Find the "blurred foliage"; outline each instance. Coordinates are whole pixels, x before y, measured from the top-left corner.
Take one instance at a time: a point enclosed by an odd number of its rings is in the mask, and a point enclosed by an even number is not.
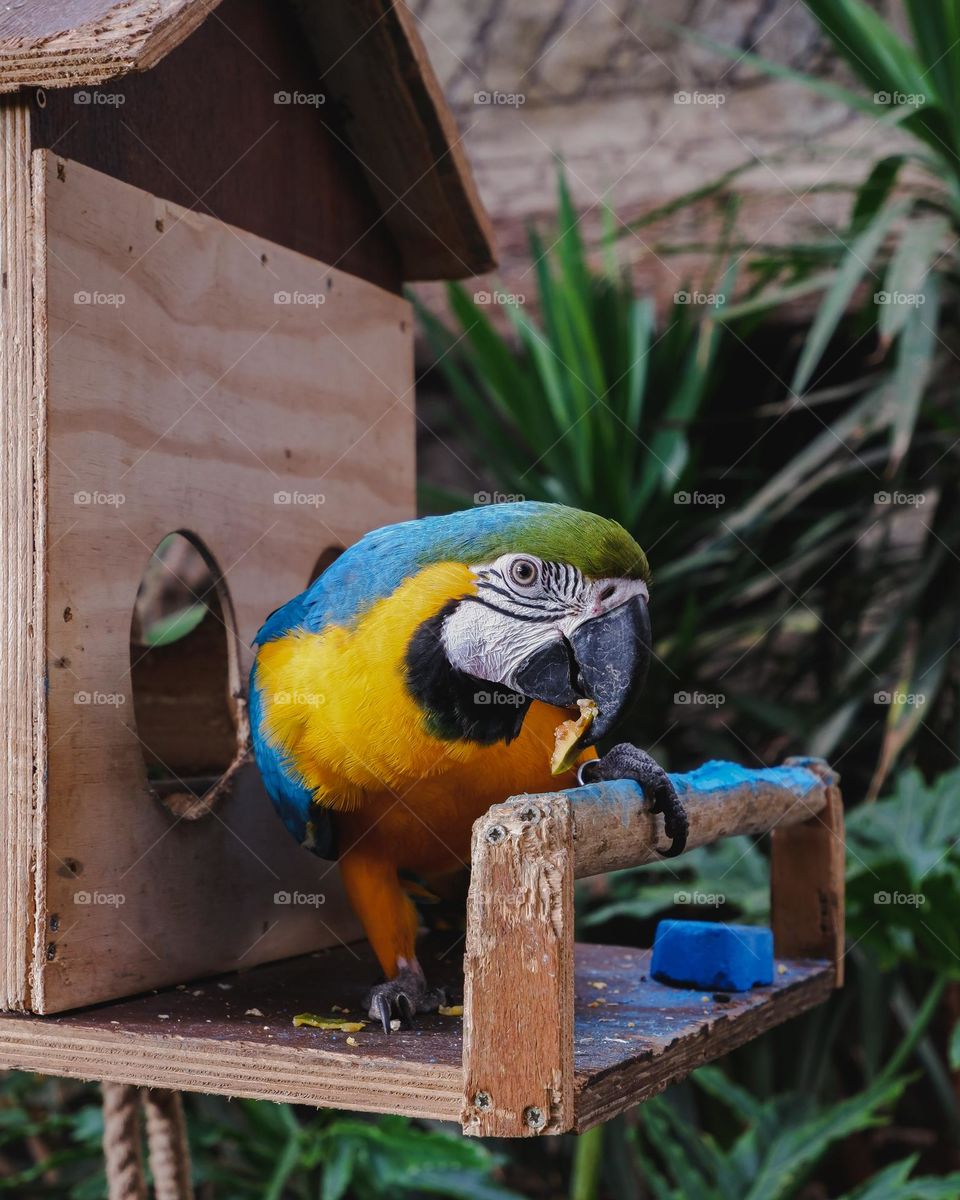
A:
[[[148,560],[138,587],[131,629],[131,642],[139,658],[144,649],[169,645],[182,639],[194,631],[211,610],[220,621],[221,600],[217,588],[221,581],[220,573],[208,551],[190,535],[175,532],[163,538]]]
[[[734,1083],[717,1068],[702,1068],[693,1077],[699,1087],[734,1117],[741,1130],[726,1146],[701,1133],[665,1098],[654,1098],[644,1106],[644,1120],[635,1135],[644,1176],[657,1200],[792,1200],[831,1146],[848,1137],[883,1124],[882,1109],[891,1107],[903,1091],[903,1082],[884,1077],[857,1095],[823,1110],[813,1097],[796,1091],[761,1101]],[[868,1182],[839,1200],[950,1200],[958,1194],[960,1176],[912,1178],[916,1158],[908,1158],[879,1172]]]
[[[839,267],[808,337],[793,355],[792,385],[784,384],[785,364],[761,364],[760,384],[772,402],[743,401],[744,358],[782,299],[776,289],[761,303],[727,304],[733,283],[722,245],[717,255],[715,292],[677,294],[709,303],[675,303],[659,322],[612,259],[614,236],[608,221],[601,268],[592,266],[561,175],[558,232],[547,246],[533,233],[529,249],[537,267],[539,318],[515,303],[502,306],[509,330],[499,328],[459,284],[448,289],[454,329],[421,308],[421,317],[456,402],[464,443],[478,445],[493,485],[504,493],[588,507],[621,521],[647,549],[655,573],[652,603],[656,654],[636,731],[673,762],[694,762],[706,752],[735,758],[748,745],[768,759],[790,749],[829,756],[862,737],[864,744],[851,764],[874,794],[930,716],[949,754],[960,745],[957,713],[937,703],[949,681],[960,631],[960,609],[940,602],[960,590],[960,513],[955,486],[960,419],[955,401],[957,380],[937,339],[896,338],[897,348],[909,343],[910,363],[899,362],[897,350],[845,360],[864,369],[847,377],[832,367],[815,376],[824,349],[844,333],[838,323],[851,298],[849,265]],[[425,494],[433,506],[461,507],[468,498]],[[870,304],[869,347],[878,349],[876,313],[889,311]],[[850,257],[859,272],[870,247],[855,239]],[[693,708],[688,698],[704,697],[715,713]],[[696,748],[687,731],[696,722]]]
[[[378,1122],[326,1112],[301,1120],[291,1106],[239,1100],[191,1124],[198,1133],[198,1179],[213,1182],[216,1194],[274,1200],[297,1197],[339,1200],[346,1195],[359,1200],[432,1195],[458,1200],[519,1200],[516,1193],[495,1184],[490,1177],[497,1160],[484,1146],[454,1133],[422,1128],[403,1118],[383,1118]]]
[[[917,770],[901,772],[889,797],[877,803],[856,807],[847,817],[848,936],[872,956],[883,971],[905,964],[919,964],[926,970],[960,979],[960,836],[960,767],[940,776],[933,786],[926,786]]]
[[[504,492],[613,514],[631,530],[656,513],[659,525],[675,512],[673,496],[693,459],[688,429],[701,411],[708,388],[718,386],[720,327],[697,317],[697,304],[678,302],[668,322],[658,326],[651,300],[637,297],[612,255],[616,233],[609,218],[604,240],[608,253],[603,271],[593,270],[587,260],[576,214],[562,174],[558,190],[559,230],[546,247],[537,232],[530,232],[530,252],[538,287],[539,320],[510,298],[500,306],[517,340],[517,350],[460,284],[451,284],[447,295],[461,332],[454,334],[421,305],[419,312],[447,380],[481,445],[492,476]],[[733,281],[727,278],[714,297],[713,307],[719,308]]]
[[[728,307],[721,318],[731,322],[813,293],[822,297],[793,368],[788,390],[793,398],[809,403],[813,377],[838,344],[869,346],[871,363],[863,377],[866,404],[886,409],[884,434],[888,442],[882,491],[920,493],[925,504],[913,525],[913,554],[894,576],[898,635],[847,639],[845,629],[833,627],[865,667],[882,661],[869,650],[897,657],[903,690],[935,700],[949,677],[949,655],[957,639],[956,611],[939,602],[957,589],[956,548],[960,542],[956,497],[957,396],[956,345],[960,227],[960,94],[960,7],[955,0],[902,0],[909,37],[901,35],[895,13],[887,20],[864,0],[804,0],[836,53],[865,93],[788,68],[739,47],[720,47],[697,34],[688,35],[777,77],[793,80],[870,116],[878,126],[888,126],[894,151],[875,161],[855,193],[846,228],[834,231],[813,246],[787,246],[763,260],[761,282],[744,302]],[[894,704],[889,711],[870,792],[874,796],[897,758],[921,726],[922,712]],[[849,698],[817,740],[822,752],[830,752],[855,725],[858,706]],[[846,445],[871,469],[871,438],[853,433]],[[952,711],[944,747],[953,761],[959,746],[956,711]],[[869,574],[870,583],[882,583],[886,576]],[[861,517],[854,531],[866,537]]]
[[[481,1143],[463,1138],[458,1132],[423,1127],[402,1118],[367,1119],[255,1101],[185,1095],[197,1197],[214,1196],[238,1200],[390,1200],[394,1197],[442,1196],[454,1200],[521,1200],[517,1193],[497,1183],[494,1178],[500,1159]],[[11,1072],[0,1078],[0,1190],[23,1198],[59,1196],[75,1200],[100,1200],[106,1189],[101,1147],[103,1127],[98,1087]]]
[[[653,917],[690,915],[694,909],[741,921],[753,922],[765,920],[769,911],[769,879],[767,861],[758,843],[747,837],[733,837],[691,850],[678,861],[663,861],[614,873],[604,878],[601,894],[590,901],[592,883],[579,883],[578,889],[583,899],[579,920],[581,930],[625,919],[648,921]]]

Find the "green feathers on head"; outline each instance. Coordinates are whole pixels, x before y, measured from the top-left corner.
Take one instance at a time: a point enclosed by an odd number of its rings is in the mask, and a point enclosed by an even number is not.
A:
[[[485,506],[441,517],[427,518],[421,523],[432,527],[430,558],[434,561],[448,559],[474,564],[489,561],[505,553],[525,552],[547,561],[564,562],[576,567],[588,578],[618,577],[650,581],[650,570],[646,556],[632,536],[619,523],[594,514],[562,505],[530,501]]]

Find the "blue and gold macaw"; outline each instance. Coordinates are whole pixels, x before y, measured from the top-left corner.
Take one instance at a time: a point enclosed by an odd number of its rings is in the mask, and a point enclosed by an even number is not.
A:
[[[650,649],[647,558],[631,536],[611,520],[559,505],[521,501],[392,525],[368,534],[341,555],[306,591],[272,614],[261,628],[249,687],[253,749],[267,789],[286,827],[302,844],[325,858],[338,858],[345,887],[386,976],[368,997],[369,1013],[388,1029],[394,1015],[409,1026],[413,1013],[433,1010],[442,997],[428,986],[415,953],[416,913],[398,873],[407,871],[428,879],[460,870],[468,860],[472,824],[489,806],[517,793],[547,791],[589,780],[634,777],[644,788],[679,853],[686,836],[686,818],[666,774],[648,755],[625,743],[599,759],[593,745],[613,727],[645,675]],[[574,764],[557,778],[550,773],[555,730],[586,697],[596,702],[597,714],[578,746]]]

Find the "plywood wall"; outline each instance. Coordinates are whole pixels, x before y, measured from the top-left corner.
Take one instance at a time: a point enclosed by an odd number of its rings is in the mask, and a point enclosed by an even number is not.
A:
[[[411,326],[407,303],[369,283],[44,151],[34,153],[38,399],[47,442],[46,475],[39,499],[46,516],[47,729],[34,796],[42,845],[36,868],[36,919],[32,935],[31,1008],[55,1011],[331,944],[356,935],[331,868],[294,845],[274,815],[252,767],[224,805],[201,822],[178,821],[149,794],[130,690],[129,624],[139,581],[151,553],[166,534],[183,529],[201,540],[223,573],[227,591],[226,628],[236,684],[242,686],[250,661],[249,644],[265,614],[304,588],[325,547],[349,543],[371,527],[412,515],[414,494]],[[282,893],[326,898],[285,904]]]

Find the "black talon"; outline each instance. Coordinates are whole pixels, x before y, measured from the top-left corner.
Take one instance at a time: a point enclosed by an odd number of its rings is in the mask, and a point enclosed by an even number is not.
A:
[[[664,816],[664,829],[671,842],[669,849],[657,852],[664,858],[676,857],[682,853],[686,845],[688,830],[688,819],[682,803],[667,773],[649,754],[628,743],[623,743],[614,747],[600,759],[588,761],[581,766],[579,776],[581,784],[629,778],[638,783],[651,803],[651,812]]]
[[[380,1019],[384,1033],[390,1033],[391,1010],[389,1001],[385,995],[381,993],[373,998],[372,1006],[375,1010],[376,1016]]]
[[[658,851],[662,857],[669,858],[675,857],[681,854],[685,848],[688,834],[688,819],[684,808],[679,798],[671,787],[669,795],[659,802],[655,800],[652,812],[664,815],[664,828],[667,836],[671,838],[671,845],[666,851]]]
[[[438,1005],[447,1003],[442,989],[429,989],[421,970],[405,967],[392,979],[377,985],[368,993],[365,1002],[370,1018],[379,1021],[385,1033],[391,1033],[391,1021],[398,1021],[404,1029],[414,1029],[414,1014],[436,1011]]]

